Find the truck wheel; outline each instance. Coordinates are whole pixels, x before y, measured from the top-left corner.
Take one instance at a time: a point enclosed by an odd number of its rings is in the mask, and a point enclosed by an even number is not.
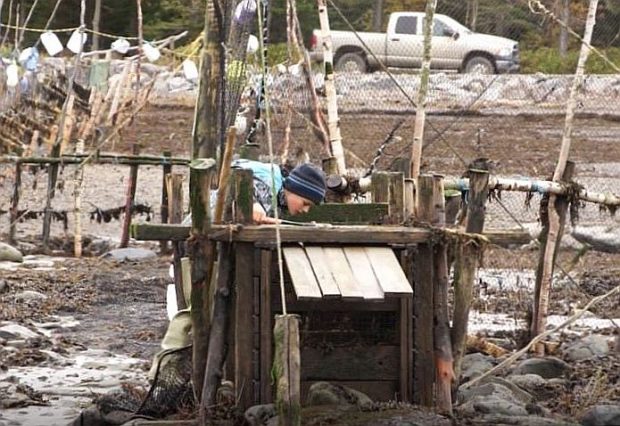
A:
[[[489,59],[483,56],[474,56],[468,60],[466,64],[464,69],[465,73],[480,74],[495,74],[495,67],[493,62]]]
[[[357,53],[345,53],[339,57],[335,64],[335,70],[341,72],[353,72],[357,71],[364,74],[367,70],[367,65],[365,59]]]

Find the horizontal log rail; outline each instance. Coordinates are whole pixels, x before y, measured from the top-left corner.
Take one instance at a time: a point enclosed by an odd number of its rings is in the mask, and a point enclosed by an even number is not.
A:
[[[306,243],[337,244],[416,244],[428,241],[436,231],[425,228],[419,228],[396,226],[333,226],[320,224],[314,227],[310,226],[280,225],[281,237],[283,243],[302,242]],[[233,225],[212,225],[209,238],[216,241],[226,241],[249,242],[264,244],[275,244],[275,225],[247,226]],[[132,237],[138,240],[184,240],[190,237],[190,226],[179,225],[149,224],[132,224]],[[528,232],[520,231],[501,231],[487,231],[482,234],[490,243],[499,245],[526,244],[532,240]],[[449,233],[453,236],[458,235],[457,231],[453,230]]]
[[[154,155],[138,155],[98,154],[99,155],[85,154],[80,155],[64,155],[60,157],[30,157],[8,156],[0,157],[0,163],[21,164],[80,164],[84,162],[95,164],[109,164],[132,165],[176,165],[187,166],[190,162],[189,158],[158,156]]]

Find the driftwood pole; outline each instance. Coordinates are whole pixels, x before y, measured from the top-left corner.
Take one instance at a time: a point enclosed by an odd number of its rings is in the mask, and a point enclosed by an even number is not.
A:
[[[82,194],[83,176],[84,176],[83,167],[78,166],[74,173],[74,230],[74,256],[79,259],[82,255],[82,228],[81,224],[82,202],[81,198]],[[75,154],[82,154],[84,151],[84,139],[78,139],[75,150]]]
[[[454,306],[453,323],[451,333],[452,352],[454,357],[455,383],[459,381],[462,358],[465,352],[469,313],[473,296],[473,287],[480,249],[474,241],[468,241],[463,244],[459,244],[456,249],[454,288]],[[489,175],[487,171],[479,170],[469,170],[470,186],[468,196],[467,214],[465,232],[475,234],[481,234],[484,228],[485,212],[485,205],[488,195],[488,185]]]
[[[183,175],[175,173],[166,175],[166,191],[168,195],[167,204],[168,202],[167,211],[169,212],[167,220],[171,224],[177,224],[182,222],[183,216],[183,206],[184,202],[183,189]],[[185,255],[184,242],[172,241],[173,253],[173,263],[175,287],[175,291],[177,299],[177,306],[179,310],[187,308],[189,301],[185,295],[184,286],[184,282],[182,270],[182,259]]]
[[[549,221],[547,240],[543,248],[542,261],[542,267],[537,275],[537,283],[540,282],[536,289],[531,330],[531,336],[535,336],[543,332],[545,328],[549,302],[549,298],[554,268],[555,252],[561,238],[561,218],[555,209],[557,196],[550,194],[549,199],[548,217]],[[589,56],[591,39],[596,19],[596,12],[599,0],[590,0],[584,35],[579,58],[569,98],[567,103],[565,123],[559,157],[552,180],[556,182],[560,181],[564,175],[570,151],[574,117],[577,101],[577,96],[583,85],[586,62]]]
[[[449,288],[447,250],[446,242],[441,241],[433,245],[433,274],[434,288],[433,303],[434,343],[436,378],[435,389],[435,404],[438,411],[443,414],[452,415],[452,384],[454,379],[453,362],[448,303],[448,294]],[[443,183],[443,176],[433,176],[433,186],[435,226],[445,227],[445,203]]]
[[[21,181],[22,175],[21,164],[17,163],[15,166],[15,177],[13,194],[11,198],[10,217],[9,239],[9,243],[13,245],[16,241],[16,229],[18,218],[18,207],[21,190]]]
[[[131,225],[133,207],[134,203],[137,184],[138,172],[139,165],[131,165],[129,177],[127,184],[125,208],[123,224],[120,245],[121,248],[127,247],[129,240],[129,229]],[[133,147],[133,155],[139,155],[140,149],[140,145],[136,144]]]
[[[326,0],[317,0],[321,31],[322,31],[323,55],[325,79],[325,91],[327,100],[328,114],[328,127],[331,150],[332,155],[338,160],[338,172],[343,176],[346,172],[346,167],[338,114],[338,110],[333,59],[333,52],[331,35]]]
[[[300,365],[299,316],[291,314],[287,315],[277,315],[275,320],[274,335],[275,349],[273,370],[276,384],[276,405],[279,417],[279,426],[297,426],[301,424],[300,383]]]
[[[168,223],[169,211],[168,201],[169,197],[168,187],[167,183],[168,177],[172,172],[172,162],[166,162],[162,167],[162,183],[161,204],[160,209],[161,223],[165,224]],[[168,253],[168,241],[164,240],[159,242],[160,248],[160,252],[164,254]],[[171,158],[172,154],[170,151],[164,151],[162,154],[163,157],[167,159]]]
[[[416,113],[414,127],[414,134],[411,158],[411,178],[416,179],[420,173],[422,151],[425,120],[425,107],[430,75],[432,38],[434,22],[434,15],[437,3],[437,0],[427,0],[425,14],[424,25],[423,29],[424,33],[424,50],[422,63],[422,67],[420,73],[420,84],[417,96]]]

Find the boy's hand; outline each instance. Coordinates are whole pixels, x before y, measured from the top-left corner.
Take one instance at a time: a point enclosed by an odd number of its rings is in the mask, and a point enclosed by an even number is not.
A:
[[[279,222],[274,218],[268,216],[260,204],[256,203],[253,206],[253,220],[254,224],[275,224]]]

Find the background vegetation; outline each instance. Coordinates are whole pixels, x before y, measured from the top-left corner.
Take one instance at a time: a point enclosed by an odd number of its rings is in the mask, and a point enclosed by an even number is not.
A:
[[[561,28],[549,18],[532,13],[526,0],[438,0],[438,12],[449,15],[476,31],[512,38],[520,42],[524,71],[531,72],[560,73],[574,71],[580,43],[572,37],[566,38],[563,46]],[[147,40],[156,39],[186,30],[190,30],[190,36],[184,40],[189,43],[201,32],[203,21],[205,0],[142,0],[144,20],[144,33]],[[407,10],[418,11],[424,9],[425,0],[333,0],[358,31],[383,30],[390,12]],[[91,27],[96,4],[101,3],[100,31],[131,36],[136,35],[136,5],[134,0],[87,0],[87,24]],[[600,0],[593,43],[606,52],[617,65],[620,61],[620,0]],[[578,33],[582,33],[589,0],[540,0],[544,5],[559,16],[568,16],[569,25]],[[286,0],[272,0],[271,42],[281,43],[286,41]],[[318,27],[318,15],[316,9],[316,0],[297,0],[297,9],[305,41],[308,42],[313,28]],[[78,26],[80,0],[61,0],[60,10],[51,25],[52,29]],[[44,27],[57,0],[39,0],[28,26],[36,28]],[[23,20],[35,0],[0,0],[2,5],[0,21],[6,24],[8,20],[9,6],[13,4],[12,17],[13,24],[18,6]],[[589,72],[611,72],[610,68],[599,59],[594,58],[588,64]],[[349,29],[333,10],[330,14],[332,29]],[[35,33],[26,33],[21,48],[32,44],[39,35]],[[234,8],[236,0],[222,0],[229,11]],[[100,42],[105,48],[113,40],[105,39]],[[13,40],[12,29],[6,40]],[[7,28],[2,28],[2,36],[6,32]]]

